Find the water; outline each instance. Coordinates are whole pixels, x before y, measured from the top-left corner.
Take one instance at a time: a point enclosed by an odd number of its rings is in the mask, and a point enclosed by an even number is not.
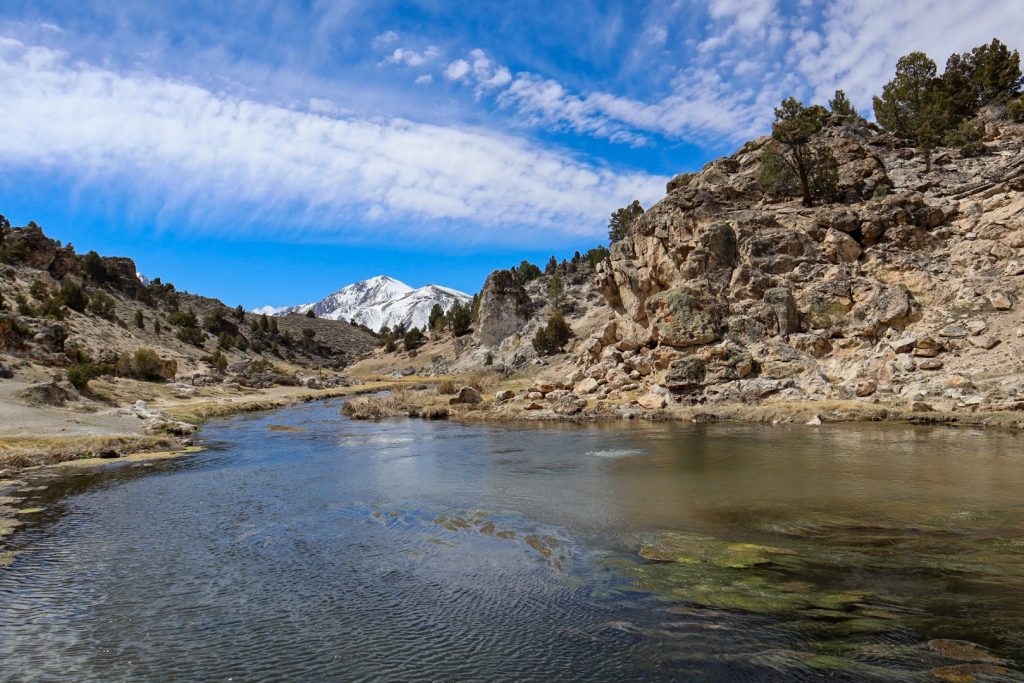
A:
[[[774,428],[748,426],[634,425],[521,427],[401,420],[362,424],[342,418],[336,401],[213,422],[201,433],[209,450],[184,459],[84,470],[29,482],[15,508],[42,507],[5,544],[23,552],[0,575],[0,680],[631,680],[934,680],[929,672],[972,672],[987,680],[1018,680],[1024,655],[1024,454],[1021,436],[1008,433],[876,425]],[[934,639],[962,639],[977,645],[945,644]]]

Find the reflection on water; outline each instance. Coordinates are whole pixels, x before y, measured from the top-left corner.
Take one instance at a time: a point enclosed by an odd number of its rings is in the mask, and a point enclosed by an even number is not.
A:
[[[343,419],[335,402],[216,422],[203,431],[211,450],[185,459],[37,477],[3,492],[24,524],[0,542],[0,552],[22,551],[0,577],[0,680],[244,679],[425,680],[681,679],[722,680],[1018,680],[1024,647],[1024,450],[1017,434],[888,426],[787,427],[652,425],[525,427],[467,425],[409,420],[357,424]]]

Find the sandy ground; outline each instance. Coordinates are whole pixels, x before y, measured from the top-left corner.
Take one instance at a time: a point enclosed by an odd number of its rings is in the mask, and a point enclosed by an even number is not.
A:
[[[96,412],[79,412],[57,407],[28,405],[15,395],[28,387],[31,383],[12,380],[0,381],[0,438],[44,436],[95,436],[141,434],[141,424],[137,418],[114,415],[108,411]]]

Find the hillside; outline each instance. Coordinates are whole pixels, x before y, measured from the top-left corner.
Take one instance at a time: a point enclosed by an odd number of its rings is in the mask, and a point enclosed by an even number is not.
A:
[[[800,406],[795,413],[828,418],[857,413],[877,416],[927,413],[935,416],[1015,412],[1024,409],[1024,318],[1019,300],[1024,279],[1024,125],[1010,121],[1003,108],[991,107],[979,114],[985,141],[970,149],[939,145],[928,160],[913,144],[857,117],[832,116],[810,142],[836,159],[836,199],[805,207],[794,187],[780,193],[766,190],[763,171],[775,144],[768,135],[745,144],[734,154],[671,180],[664,198],[636,219],[605,261],[581,277],[562,264],[570,307],[561,306],[575,333],[564,354],[539,354],[530,342],[552,309],[546,289],[550,274],[523,285],[514,271],[497,271],[487,280],[471,335],[452,340],[444,333],[409,357],[399,352],[391,366],[405,365],[421,373],[484,366],[485,358],[506,375],[550,382],[554,392],[524,391],[493,406],[499,413],[530,407],[536,416],[554,412],[577,414],[634,414],[662,410],[741,416],[740,407]],[[386,366],[380,351],[353,369]]]
[[[50,239],[35,223],[17,229],[0,216],[0,381],[24,388],[18,400],[61,405],[69,402],[84,410],[110,407],[96,387],[109,380],[159,380],[198,386],[223,385],[251,387],[308,383],[302,376],[326,368],[340,370],[374,348],[379,342],[371,333],[345,322],[290,316],[272,319],[229,308],[218,300],[180,291],[156,278],[144,285],[131,258],[76,254],[72,246]],[[16,400],[5,388],[3,398]]]

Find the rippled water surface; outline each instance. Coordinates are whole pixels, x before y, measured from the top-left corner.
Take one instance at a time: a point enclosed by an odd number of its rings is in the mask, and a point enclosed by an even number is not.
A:
[[[186,458],[28,477],[0,492],[4,505],[23,525],[0,541],[0,552],[20,551],[12,565],[0,570],[0,680],[695,680],[989,680],[1020,680],[1024,649],[1024,440],[1008,433],[884,426],[769,427],[664,425],[519,427],[402,420],[362,424],[341,418],[337,401],[214,422],[201,433],[208,450]]]

